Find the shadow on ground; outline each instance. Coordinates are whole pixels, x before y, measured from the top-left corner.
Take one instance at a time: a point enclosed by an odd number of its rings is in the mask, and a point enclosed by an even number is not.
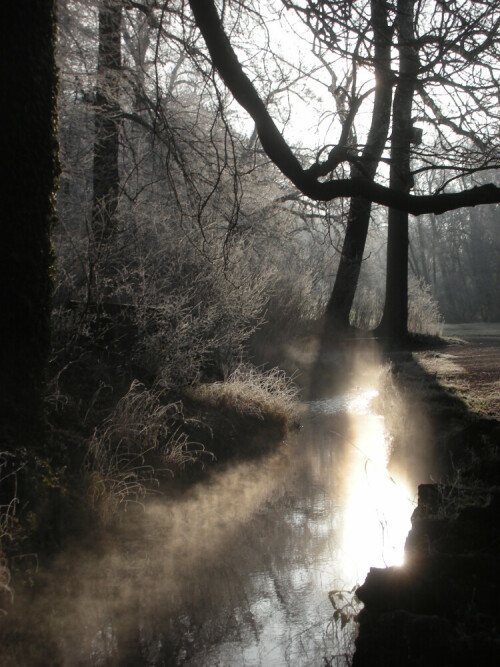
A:
[[[410,350],[385,354],[392,365],[391,380],[394,395],[404,398],[403,415],[398,414],[399,430],[405,432],[404,445],[395,447],[393,464],[398,465],[398,457],[406,457],[406,464],[419,447],[428,447],[422,459],[437,472],[434,483],[419,485],[418,503],[405,549],[405,564],[402,568],[372,569],[357,594],[365,606],[359,616],[360,629],[353,667],[382,665],[386,667],[427,666],[498,665],[500,657],[500,609],[498,605],[500,590],[500,422],[492,418],[482,418],[468,410],[466,403],[449,388],[441,385],[436,375],[425,370]]]

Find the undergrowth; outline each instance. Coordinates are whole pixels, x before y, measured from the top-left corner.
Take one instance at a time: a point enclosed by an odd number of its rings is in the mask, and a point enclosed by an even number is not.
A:
[[[12,490],[10,500],[6,501],[0,505],[0,614],[6,613],[5,608],[9,602],[12,602],[14,594],[11,584],[11,574],[7,557],[7,552],[14,547],[19,533],[19,527],[16,515],[16,509],[18,502],[16,491],[17,484],[16,479],[17,470],[15,457],[11,452],[3,451],[0,454],[0,488],[7,486]]]
[[[274,421],[284,425],[296,421],[298,415],[297,408],[298,389],[291,379],[279,367],[267,371],[247,365],[241,364],[223,381],[199,385],[189,389],[188,396],[196,401],[203,402],[213,407],[222,408],[233,410],[241,415],[252,416],[262,420]]]
[[[474,478],[470,475],[470,471],[458,469],[453,476],[449,478],[443,483],[437,484],[437,493],[436,514],[438,518],[456,519],[464,508],[473,506],[480,507],[486,507],[491,497],[491,488],[485,486],[479,478]]]
[[[408,332],[432,336],[441,336],[443,332],[444,320],[439,310],[439,306],[431,291],[431,287],[420,279],[411,276],[408,287]],[[360,286],[357,291],[350,319],[352,325],[361,329],[375,329],[381,320],[383,308],[383,294],[380,288],[376,289]]]
[[[436,497],[434,512],[439,518],[456,519],[466,507],[487,507],[493,496],[499,492],[500,451],[495,430],[489,433],[485,427],[486,421],[480,421],[472,424],[466,431],[468,444],[462,453],[458,462],[453,464],[452,470],[440,483],[436,484]]]
[[[92,507],[105,523],[121,507],[125,508],[131,503],[140,503],[147,494],[159,486],[161,477],[182,469],[206,453],[202,444],[192,443],[182,429],[184,421],[181,402],[165,402],[164,391],[160,389],[149,389],[135,379],[129,389],[102,424],[96,428],[89,444],[85,464],[89,477],[89,499]]]

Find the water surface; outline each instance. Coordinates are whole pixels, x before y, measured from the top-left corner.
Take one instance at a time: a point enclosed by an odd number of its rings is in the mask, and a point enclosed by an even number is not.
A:
[[[386,471],[391,445],[385,433],[384,418],[372,405],[378,391],[375,385],[304,404],[303,428],[278,449],[255,461],[228,464],[213,470],[207,478],[175,496],[152,499],[145,508],[126,513],[121,527],[98,544],[78,545],[61,555],[50,572],[40,573],[40,591],[30,605],[31,632],[47,655],[51,652],[63,665],[164,665],[254,667],[324,665],[324,657],[333,665],[346,665],[356,628],[350,619],[355,610],[352,588],[362,583],[370,567],[402,563],[404,541],[410,525],[414,491]]]

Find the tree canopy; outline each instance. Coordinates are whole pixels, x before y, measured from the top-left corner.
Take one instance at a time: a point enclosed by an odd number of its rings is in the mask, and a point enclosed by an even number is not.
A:
[[[328,201],[338,197],[353,197],[360,194],[374,202],[414,214],[439,213],[467,206],[500,202],[500,189],[495,183],[489,183],[429,194],[413,194],[397,191],[385,184],[357,175],[350,178],[328,177],[343,159],[344,147],[340,142],[328,151],[328,158],[305,167],[284,138],[238,59],[213,0],[188,0],[197,25],[203,36],[214,67],[236,100],[253,117],[263,149],[286,177],[306,196],[318,201]],[[471,93],[459,112],[462,116],[487,111],[482,93],[486,89],[477,69],[482,68],[492,74],[487,96],[496,98],[495,75],[498,71],[498,42],[497,33],[499,14],[494,3],[482,3],[474,18],[465,13],[468,3],[419,3],[417,42],[425,47],[425,57],[419,68],[420,77],[415,85],[424,103],[433,114],[438,125],[458,128],[455,110],[448,114],[439,107],[424,85],[440,86],[453,85]],[[329,30],[328,39],[333,43],[341,36],[338,21],[345,18],[340,5],[351,7],[360,3],[304,2],[297,7],[300,12],[305,14],[309,23],[320,20],[323,33]],[[463,83],[458,79],[466,73],[467,65],[477,70],[471,74],[472,79]],[[425,27],[434,26],[438,21],[438,27],[424,35]],[[372,4],[388,4],[397,18],[397,7],[385,2]],[[240,10],[248,7],[248,3],[237,3]],[[494,163],[498,163],[498,151],[495,147]],[[394,71],[391,86],[395,85],[397,77]],[[498,115],[495,111],[494,125],[498,126]],[[457,92],[454,104],[459,104],[460,96]],[[459,135],[467,134],[467,130],[460,128]],[[457,37],[457,24],[463,28]],[[366,12],[370,11],[366,1],[363,5]],[[295,3],[286,2],[287,7],[295,7]],[[477,105],[475,109],[470,107],[474,99]],[[361,17],[364,8],[357,8]],[[452,24],[453,15],[459,18]],[[474,133],[469,131],[470,137],[474,140]]]

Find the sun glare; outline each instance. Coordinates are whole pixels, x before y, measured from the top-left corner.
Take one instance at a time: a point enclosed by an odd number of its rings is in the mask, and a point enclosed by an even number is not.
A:
[[[361,393],[350,401],[348,407],[351,429],[351,438],[345,458],[343,480],[345,498],[343,527],[344,565],[348,579],[361,582],[371,567],[385,567],[403,564],[405,539],[411,526],[411,516],[414,506],[409,489],[403,481],[391,476],[387,469],[390,453],[390,446],[385,429],[383,417],[369,412],[369,403],[377,394],[376,390],[370,390]]]

